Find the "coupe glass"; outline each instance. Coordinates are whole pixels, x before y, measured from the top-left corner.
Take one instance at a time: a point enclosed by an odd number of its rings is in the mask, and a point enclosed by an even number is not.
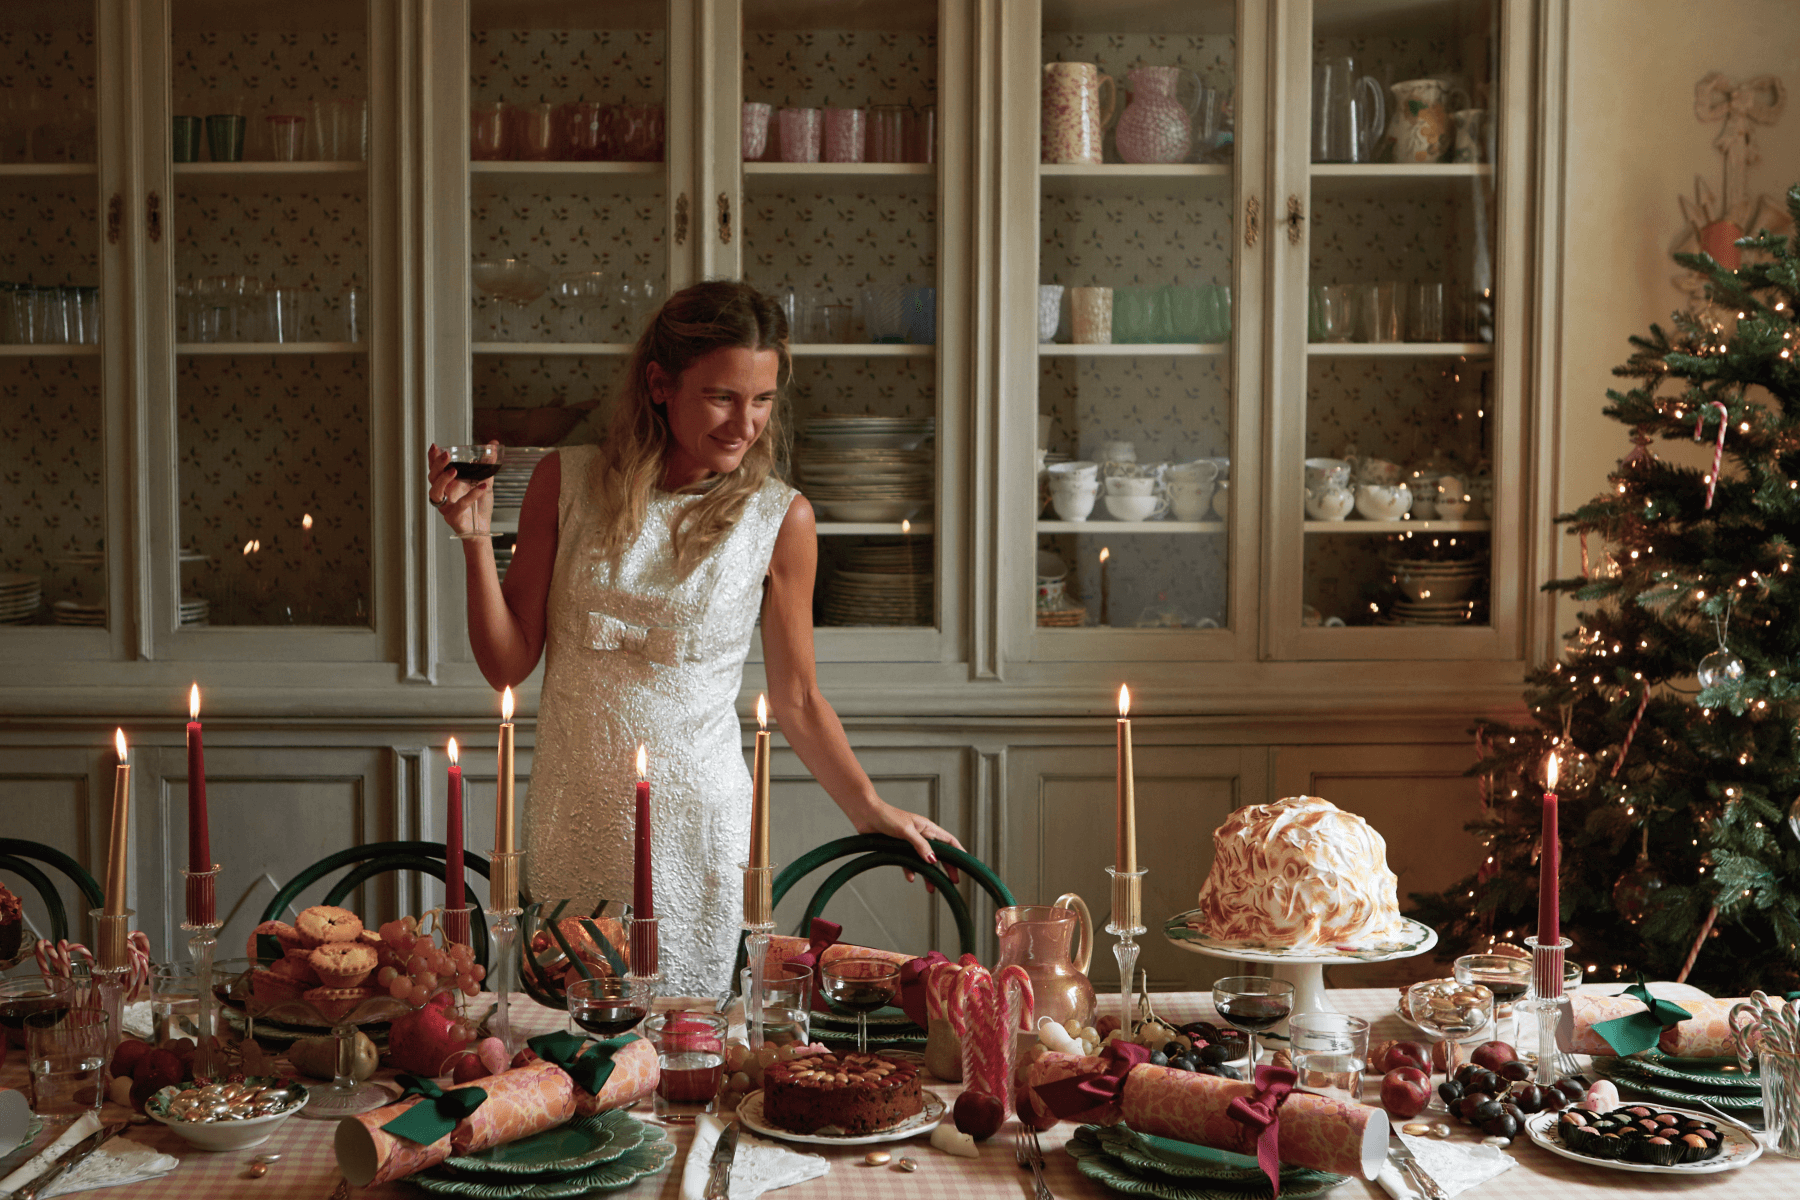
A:
[[[495,260],[478,260],[471,265],[471,279],[475,286],[492,297],[501,305],[501,318],[496,327],[497,340],[507,341],[522,340],[519,335],[526,308],[545,293],[549,281],[545,272],[519,259],[508,258]]]
[[[1453,967],[1454,978],[1460,983],[1484,985],[1493,994],[1497,1023],[1502,1010],[1513,1010],[1517,1003],[1525,998],[1530,988],[1532,971],[1532,960],[1492,954],[1470,954],[1456,958]]]
[[[578,980],[567,987],[566,996],[572,1026],[579,1030],[606,1039],[617,1037],[636,1027],[646,1015],[646,1007],[641,997],[636,997],[630,980],[608,975]]]
[[[892,963],[874,959],[846,958],[821,967],[821,982],[824,993],[834,1006],[857,1013],[857,1049],[859,1053],[867,1053],[866,1019],[868,1014],[890,1004],[897,992],[900,968]]]
[[[502,460],[502,448],[495,444],[450,446],[445,448],[458,481],[470,486],[492,479],[498,474]],[[456,539],[471,540],[491,537],[490,518],[491,505],[478,503],[470,509],[470,529],[452,534]]]
[[[1213,1003],[1218,1015],[1247,1035],[1251,1046],[1249,1067],[1254,1068],[1260,1048],[1254,1035],[1268,1030],[1288,1017],[1292,1011],[1295,989],[1292,983],[1284,980],[1254,976],[1232,976],[1217,979],[1213,987]]]
[[[1485,984],[1460,982],[1456,979],[1434,979],[1413,984],[1406,993],[1405,1010],[1414,1022],[1427,1031],[1441,1036],[1445,1042],[1446,1077],[1453,1076],[1458,1068],[1458,1044],[1461,1039],[1482,1032],[1492,1024],[1494,1015],[1494,993]]]
[[[66,1011],[75,1004],[75,990],[71,981],[65,978],[31,975],[18,978],[0,980],[0,1038],[15,1048],[25,1049],[24,1025],[26,1017],[34,1013],[51,1010]],[[0,1046],[0,1060],[4,1054],[4,1046]]]

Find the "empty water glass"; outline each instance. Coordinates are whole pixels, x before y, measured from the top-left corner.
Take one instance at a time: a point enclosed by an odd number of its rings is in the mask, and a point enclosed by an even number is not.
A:
[[[935,104],[926,104],[915,110],[908,107],[904,122],[905,130],[905,161],[925,164],[936,163],[937,111]]]
[[[469,118],[470,140],[469,156],[472,161],[493,161],[507,159],[509,155],[504,103],[495,101],[471,105]]]
[[[741,154],[744,162],[762,160],[767,150],[770,122],[773,110],[771,104],[756,102],[745,102],[742,109],[741,126]]]
[[[1321,334],[1320,340],[1327,343],[1342,343],[1351,341],[1355,327],[1354,316],[1355,309],[1353,289],[1347,285],[1324,285],[1316,288],[1314,292],[1319,316],[1318,323]]]
[[[1407,307],[1407,341],[1418,343],[1445,341],[1445,285],[1441,283],[1413,283],[1410,288],[1409,301]]]
[[[339,295],[339,326],[336,332],[339,340],[354,344],[363,342],[367,317],[364,310],[366,302],[364,290],[356,284],[345,284]]]
[[[864,110],[859,108],[826,108],[824,112],[823,161],[838,163],[860,163],[864,161],[866,136],[866,118]]]
[[[270,289],[268,309],[270,316],[268,335],[271,340],[282,343],[295,343],[308,340],[308,326],[310,289],[299,287],[285,286]]]
[[[295,162],[302,158],[306,120],[304,116],[288,113],[266,115],[264,119],[267,127],[272,160],[282,162]]]
[[[1366,1019],[1338,1012],[1307,1012],[1292,1015],[1289,1021],[1290,1051],[1300,1086],[1334,1099],[1355,1103],[1360,1103],[1361,1079],[1368,1057],[1369,1023]]]
[[[1400,340],[1399,305],[1399,286],[1395,282],[1361,284],[1360,292],[1362,325],[1360,340],[1372,343],[1396,342]]]
[[[868,129],[866,151],[866,162],[896,163],[906,161],[907,149],[905,140],[906,120],[911,106],[903,104],[872,105],[868,111]]]
[[[905,317],[905,288],[900,285],[877,285],[864,289],[862,294],[864,321],[871,343],[901,343],[905,341],[907,325]]]
[[[567,272],[552,281],[549,292],[557,313],[558,335],[561,340],[569,342],[599,342],[604,340],[602,322],[608,299],[607,275],[601,271]]]
[[[781,161],[791,163],[816,163],[820,159],[823,128],[822,111],[815,108],[782,108],[778,115]]]

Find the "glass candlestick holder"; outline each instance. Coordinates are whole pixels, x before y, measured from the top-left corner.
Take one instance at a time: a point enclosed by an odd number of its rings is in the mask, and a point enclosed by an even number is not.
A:
[[[646,1013],[654,1012],[654,1004],[659,994],[662,980],[659,963],[659,919],[654,917],[642,918],[633,914],[627,925],[630,960],[627,978],[631,985],[633,1003],[641,1006]]]
[[[472,920],[476,910],[474,904],[466,904],[456,908],[445,906],[442,911],[442,926],[447,946],[453,944],[472,946]]]
[[[1135,1034],[1133,987],[1140,948],[1135,939],[1147,931],[1141,920],[1141,901],[1142,883],[1147,870],[1127,872],[1108,867],[1107,871],[1112,883],[1112,918],[1105,930],[1119,939],[1113,949],[1119,971],[1121,1036],[1130,1041]]]
[[[217,919],[216,888],[220,865],[215,863],[209,871],[183,870],[187,919],[180,927],[189,934],[188,951],[193,965],[198,995],[198,1029],[194,1071],[196,1075],[215,1078],[223,1064],[215,1059],[218,1048],[218,1003],[213,991],[213,968],[217,934],[223,923]]]
[[[491,1029],[505,1046],[509,1057],[517,1053],[523,1043],[514,1036],[510,1021],[510,996],[519,985],[517,953],[518,928],[517,919],[524,912],[518,902],[519,871],[525,851],[494,851],[490,863],[490,889],[491,905],[487,913],[492,921],[490,947],[491,971],[487,980],[497,999]]]
[[[130,925],[136,911],[127,908],[116,914],[108,914],[101,907],[89,911],[97,930],[97,951],[90,975],[100,1010],[108,1016],[106,1053],[109,1062],[121,1036],[124,1000],[133,983],[128,944]]]
[[[1537,1021],[1537,1057],[1535,1081],[1539,1086],[1551,1086],[1558,1077],[1558,1050],[1556,1039],[1564,988],[1564,964],[1566,953],[1573,945],[1570,939],[1560,938],[1553,943],[1543,943],[1534,935],[1523,940],[1532,953],[1532,982],[1528,1001]]]
[[[752,1050],[760,1050],[764,1041],[763,1011],[766,994],[765,986],[769,937],[774,930],[772,888],[776,865],[752,866],[746,863],[742,865],[743,876],[744,919],[742,927],[745,932],[748,981],[745,991],[745,1021],[748,1044]]]

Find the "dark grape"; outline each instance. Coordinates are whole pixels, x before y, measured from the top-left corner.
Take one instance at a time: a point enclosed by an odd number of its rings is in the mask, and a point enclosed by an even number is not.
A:
[[[1481,1130],[1489,1136],[1498,1136],[1510,1138],[1517,1136],[1521,1127],[1520,1122],[1509,1114],[1503,1112],[1481,1123]]]
[[[1513,1092],[1514,1100],[1521,1111],[1528,1114],[1542,1111],[1544,1104],[1544,1089],[1534,1084],[1530,1084]]]
[[[1520,1060],[1513,1060],[1503,1065],[1499,1073],[1507,1080],[1518,1082],[1522,1082],[1531,1078],[1533,1071],[1530,1065]]]
[[[1448,1109],[1461,1099],[1464,1093],[1464,1086],[1459,1082],[1453,1079],[1445,1081],[1438,1086],[1438,1095]]]
[[[1196,1072],[1201,1065],[1193,1056],[1185,1054],[1177,1058],[1171,1059],[1171,1066],[1187,1072]]]
[[[1229,1061],[1236,1056],[1229,1047],[1215,1043],[1208,1043],[1198,1052],[1200,1060],[1205,1063],[1217,1066]]]
[[[1173,1059],[1185,1053],[1187,1048],[1180,1041],[1169,1041],[1163,1045],[1161,1052]]]
[[[1571,1102],[1578,1101],[1585,1095],[1587,1088],[1586,1082],[1576,1077],[1565,1077],[1557,1081],[1553,1087],[1559,1091]]]
[[[1219,1076],[1237,1081],[1243,1081],[1243,1075],[1239,1068],[1230,1066],[1221,1066],[1216,1069]]]
[[[1149,1060],[1150,1064],[1155,1066],[1164,1067],[1168,1066],[1170,1061],[1167,1055],[1159,1050],[1151,1053]]]
[[[1466,1086],[1471,1082],[1475,1075],[1484,1069],[1474,1063],[1465,1063],[1456,1071],[1455,1081]]]
[[[1478,1123],[1484,1123],[1505,1114],[1500,1102],[1490,1097],[1473,1106],[1469,1111],[1468,1115],[1471,1120]]]

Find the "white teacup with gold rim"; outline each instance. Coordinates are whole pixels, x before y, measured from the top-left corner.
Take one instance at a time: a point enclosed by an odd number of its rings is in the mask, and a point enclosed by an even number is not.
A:
[[[1404,484],[1393,486],[1363,483],[1356,486],[1355,509],[1367,519],[1381,521],[1397,521],[1410,510],[1412,499],[1411,490]]]
[[[1123,521],[1145,521],[1155,519],[1167,513],[1167,503],[1156,495],[1124,495],[1110,494],[1105,497],[1106,508],[1115,519]]]

